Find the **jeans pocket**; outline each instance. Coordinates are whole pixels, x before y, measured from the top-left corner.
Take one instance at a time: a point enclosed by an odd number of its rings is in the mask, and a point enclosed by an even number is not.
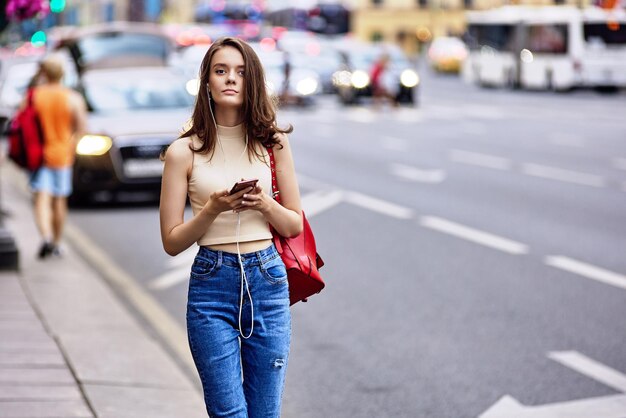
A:
[[[287,280],[287,273],[286,268],[280,256],[278,256],[264,262],[261,267],[262,272],[264,277],[268,282],[272,284],[276,284],[285,283]]]
[[[218,261],[217,257],[213,257],[207,258],[197,255],[195,258],[191,268],[191,273],[190,275],[192,279],[201,280],[207,280],[214,276],[218,269]]]

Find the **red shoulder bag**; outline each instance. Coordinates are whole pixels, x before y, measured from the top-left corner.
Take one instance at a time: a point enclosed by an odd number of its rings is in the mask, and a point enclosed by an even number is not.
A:
[[[274,244],[286,267],[289,285],[290,303],[292,305],[300,301],[306,302],[308,297],[319,292],[326,286],[318,270],[325,264],[317,252],[315,240],[310,226],[303,212],[303,230],[297,237],[287,238],[280,235],[271,227]],[[272,179],[272,192],[275,199],[280,203],[280,197],[277,186],[275,164],[273,149],[268,146]]]

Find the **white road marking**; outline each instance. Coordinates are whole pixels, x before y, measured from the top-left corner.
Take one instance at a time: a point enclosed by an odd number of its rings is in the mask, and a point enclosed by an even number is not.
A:
[[[345,192],[345,200],[348,202],[367,209],[393,217],[400,219],[409,219],[413,217],[413,212],[411,209],[372,197],[356,192]]]
[[[509,395],[504,396],[477,418],[586,418],[590,417],[599,418],[624,418],[626,414],[626,395],[620,394],[599,397],[534,406],[525,406]],[[582,374],[622,392],[626,392],[626,376],[620,372],[610,368],[575,351],[549,352],[548,357]]]
[[[605,187],[605,182],[603,177],[596,175],[547,166],[530,163],[526,163],[522,165],[522,172],[528,175],[548,179],[595,187]]]
[[[382,140],[382,144],[383,148],[390,150],[396,151],[400,151],[405,152],[409,150],[409,144],[407,140],[403,138],[392,137],[390,136],[385,136]]]
[[[444,171],[440,169],[432,169],[428,170],[420,169],[410,166],[395,163],[390,166],[391,173],[396,176],[411,181],[425,183],[441,183],[447,177]]]
[[[566,257],[562,256],[547,256],[545,259],[545,263],[550,266],[557,268],[594,280],[617,287],[624,289],[626,289],[626,276],[595,266]]]
[[[174,268],[182,266],[190,266],[198,251],[198,247],[194,245],[189,248],[183,252],[169,259],[167,263],[170,268]]]
[[[185,282],[189,279],[191,266],[191,261],[188,266],[179,267],[173,270],[169,270],[169,271],[154,279],[150,280],[148,287],[155,290],[162,290],[170,288],[182,282]]]
[[[567,133],[557,132],[549,135],[549,141],[556,145],[570,147],[579,148],[583,148],[585,144],[583,138],[577,135]]]
[[[307,217],[310,218],[318,214],[339,204],[343,199],[343,192],[339,190],[334,190],[330,191],[320,191],[311,193],[302,197],[301,199],[302,207],[305,212]]]
[[[420,224],[425,227],[445,233],[511,254],[524,254],[528,253],[528,246],[524,244],[489,233],[472,228],[453,222],[441,218],[430,216],[424,216],[420,218]]]
[[[626,170],[626,158],[617,157],[619,158],[613,158],[613,164],[615,168],[622,170]]]
[[[455,162],[501,170],[507,170],[511,169],[512,163],[509,159],[497,156],[486,154],[455,149],[451,149],[449,155],[450,160]]]
[[[538,406],[524,406],[510,396],[504,396],[495,404],[478,417],[481,418],[591,418],[624,418],[626,411],[626,395],[620,394],[572,401],[556,403]]]
[[[552,352],[548,353],[548,357],[560,363],[565,366],[621,392],[626,393],[626,375],[603,364],[598,362],[575,351],[564,351],[560,352]]]

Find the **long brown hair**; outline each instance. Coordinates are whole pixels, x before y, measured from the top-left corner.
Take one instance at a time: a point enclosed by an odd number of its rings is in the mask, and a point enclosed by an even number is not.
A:
[[[199,89],[189,129],[181,134],[179,138],[190,137],[195,135],[201,140],[201,145],[198,149],[191,146],[192,151],[206,154],[214,151],[217,140],[217,133],[209,106],[214,110],[215,103],[209,100],[207,86],[209,80],[211,60],[217,51],[222,48],[228,46],[234,47],[242,54],[244,62],[244,98],[242,108],[244,127],[248,135],[248,155],[250,156],[254,154],[261,158],[257,146],[258,142],[267,147],[271,147],[281,142],[274,137],[278,133],[290,133],[294,128],[290,125],[284,129],[278,128],[276,120],[276,104],[270,97],[267,92],[263,67],[255,51],[246,43],[240,39],[229,37],[223,37],[215,41],[208,50],[204,57],[200,67],[199,80]]]

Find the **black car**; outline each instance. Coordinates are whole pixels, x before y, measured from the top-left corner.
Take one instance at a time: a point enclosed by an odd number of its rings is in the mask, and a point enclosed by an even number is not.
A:
[[[198,87],[187,85],[187,79],[168,67],[139,67],[88,71],[82,75],[82,90],[89,108],[88,132],[78,141],[74,169],[72,202],[76,203],[87,200],[100,191],[115,192],[129,190],[160,190],[163,163],[159,157],[162,150],[178,137],[184,125],[189,119]]]

